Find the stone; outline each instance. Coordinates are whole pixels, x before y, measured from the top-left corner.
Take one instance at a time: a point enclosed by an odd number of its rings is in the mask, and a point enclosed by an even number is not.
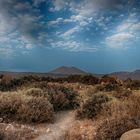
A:
[[[13,131],[14,130],[14,126],[11,124],[7,124],[9,125],[5,128],[6,132],[7,130],[10,131],[8,130]]]
[[[52,132],[51,131],[49,128],[45,131],[48,133]]]
[[[4,122],[3,121],[3,118],[0,118],[0,123]]]
[[[131,130],[125,133],[121,136],[120,140],[140,140],[140,129],[134,129],[132,130]]]

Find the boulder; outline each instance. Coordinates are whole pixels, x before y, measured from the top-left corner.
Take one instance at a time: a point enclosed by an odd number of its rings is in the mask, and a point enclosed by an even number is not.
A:
[[[131,130],[125,133],[121,136],[120,140],[140,140],[140,129],[134,129],[132,130]]]

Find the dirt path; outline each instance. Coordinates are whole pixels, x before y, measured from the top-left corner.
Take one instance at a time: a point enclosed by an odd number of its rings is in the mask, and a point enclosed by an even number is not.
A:
[[[74,111],[62,111],[56,114],[56,122],[53,124],[49,124],[46,126],[47,128],[46,134],[41,135],[37,138],[34,140],[61,140],[59,139],[63,140],[62,136],[64,135],[65,131],[69,129],[75,122],[74,113]]]

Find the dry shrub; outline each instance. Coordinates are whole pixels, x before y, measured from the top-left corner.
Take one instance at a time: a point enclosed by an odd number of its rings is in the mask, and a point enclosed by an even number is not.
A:
[[[44,97],[48,98],[48,95],[46,91],[45,93],[42,89],[38,88],[31,88],[27,90],[23,93],[26,95],[36,97]]]
[[[118,84],[112,83],[102,83],[104,84],[99,84],[95,86],[95,92],[104,91],[104,92],[113,91],[120,91],[122,87]]]
[[[102,109],[104,104],[106,104],[109,100],[110,102],[110,99],[107,95],[103,94],[96,94],[94,95],[88,99],[82,104],[80,109],[78,109],[76,113],[76,117],[80,119],[84,118],[88,118],[92,119],[95,118],[99,113],[100,115],[100,113]]]
[[[131,90],[120,90],[122,91],[115,92],[112,94],[113,96],[119,99],[123,99],[127,98],[131,95],[133,94]]]
[[[105,76],[102,76],[99,82],[100,83],[108,83],[117,84],[119,82],[117,78],[118,77],[107,75],[103,75]]]
[[[53,107],[49,102],[47,98],[43,99],[45,98],[37,97],[39,98],[27,97],[29,98],[22,96],[24,95],[13,93],[8,93],[4,94],[1,94],[0,97],[0,117],[4,119],[4,121],[13,121],[30,122],[28,123],[35,122],[52,122],[54,119],[54,115],[53,117],[54,112],[53,111]]]
[[[38,97],[39,98],[34,98],[26,99],[25,104],[21,106],[21,107],[18,111],[20,121],[21,119],[24,122],[30,122],[28,123],[33,122],[53,122],[54,120],[54,112],[53,107],[50,103],[46,98]]]
[[[24,102],[22,96],[19,95],[15,93],[4,93],[0,95],[0,117],[7,120],[9,119],[14,120],[18,119],[17,118],[17,112],[21,106],[23,103],[24,105]]]
[[[96,91],[96,87],[92,87],[90,88],[85,92],[85,96],[88,97],[90,97],[97,93]]]
[[[125,116],[120,116],[116,118],[112,117],[114,118],[110,118],[104,121],[103,122],[103,123],[98,127],[96,137],[95,135],[94,140],[118,140],[116,139],[120,140],[119,139],[124,132],[125,134],[125,132],[135,128],[138,128],[140,125],[140,124],[139,120],[138,120],[134,118],[132,118],[127,115]]]
[[[126,99],[123,101],[118,101],[118,100],[110,102],[111,103],[106,104],[105,108],[104,106],[104,111],[102,115],[103,123],[101,123],[99,127],[97,129],[97,133],[95,137],[95,140],[114,140],[119,139],[121,135],[127,131],[132,130],[130,129],[135,129],[140,127],[140,114],[139,110],[140,96],[138,95],[132,95],[127,99]]]
[[[58,85],[60,86],[56,86],[52,85],[54,86],[49,87],[46,92],[48,93],[51,104],[53,104],[55,112],[56,111],[70,109],[71,109],[75,108],[79,106],[79,97],[78,93],[71,89],[72,88],[68,88]]]
[[[124,86],[127,88],[129,88],[133,90],[139,90],[140,88],[140,80],[133,80],[129,78],[128,79],[124,81]]]
[[[43,82],[41,85],[42,88],[40,89],[39,87],[38,89],[36,84],[36,87],[36,88],[32,88],[28,89],[25,93],[26,95],[36,97],[40,97],[47,98],[53,106],[55,111],[65,110],[69,109],[73,109],[79,106],[79,97],[78,93],[71,88],[69,88],[62,86],[59,84],[52,84],[50,85]],[[40,87],[40,85],[38,86]]]

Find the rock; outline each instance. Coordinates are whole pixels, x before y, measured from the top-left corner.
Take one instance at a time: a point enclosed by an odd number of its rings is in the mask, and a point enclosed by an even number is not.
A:
[[[14,126],[11,124],[7,124],[9,125],[5,128],[6,132],[7,130],[10,131],[8,130],[13,131],[14,130]]]
[[[48,133],[52,131],[48,128],[46,131]]]
[[[121,136],[120,140],[140,140],[140,129],[134,129],[132,130],[131,130],[125,133]]]
[[[3,122],[3,118],[0,118],[0,123]]]

